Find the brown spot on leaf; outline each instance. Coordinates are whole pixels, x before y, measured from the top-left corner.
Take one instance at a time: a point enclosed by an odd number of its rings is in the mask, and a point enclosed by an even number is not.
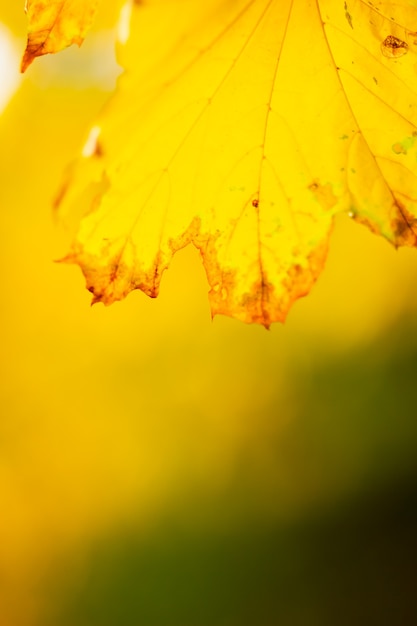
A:
[[[397,246],[402,246],[417,247],[417,218],[408,211],[402,202],[397,199],[395,204],[396,212],[395,216],[392,221],[392,227],[395,237],[394,244]]]
[[[104,151],[102,143],[98,140],[97,141],[92,154],[93,157],[103,157],[104,155]]]
[[[398,58],[406,54],[408,49],[408,44],[400,39],[392,35],[388,35],[384,40],[381,45],[381,50],[383,55],[388,58]]]
[[[257,323],[262,325],[267,329],[269,329],[271,323],[277,320],[273,317],[274,295],[275,289],[273,284],[268,281],[267,277],[264,274],[260,279],[253,284],[250,292],[244,294],[240,304],[242,308],[251,311],[251,323]],[[282,311],[280,321],[284,321],[285,316]]]

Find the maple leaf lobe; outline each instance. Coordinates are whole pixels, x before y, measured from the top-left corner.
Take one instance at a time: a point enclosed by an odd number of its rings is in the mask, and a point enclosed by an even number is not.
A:
[[[35,58],[50,53],[55,53],[73,44],[80,46],[92,24],[94,18],[97,11],[99,0],[52,0],[48,2],[44,0],[28,0],[26,7],[28,22],[28,36],[26,48],[21,63],[21,72],[25,72]]]
[[[109,304],[137,288],[155,298],[162,275],[177,250],[191,243],[199,249],[208,280],[211,311],[266,326],[284,320],[291,305],[310,291],[324,266],[334,215],[350,210],[355,219],[395,245],[416,245],[417,146],[413,144],[417,125],[417,100],[413,54],[407,43],[413,35],[402,26],[414,15],[407,0],[383,3],[294,0],[269,0],[196,3],[192,0],[174,0],[161,6],[156,2],[145,2],[139,14],[132,10],[129,36],[120,49],[120,61],[127,69],[110,104],[99,120],[101,146],[86,152],[62,202],[82,196],[89,167],[97,180],[107,179],[108,187],[81,209],[73,259],[81,268],[95,300]],[[300,45],[310,53],[300,56]]]

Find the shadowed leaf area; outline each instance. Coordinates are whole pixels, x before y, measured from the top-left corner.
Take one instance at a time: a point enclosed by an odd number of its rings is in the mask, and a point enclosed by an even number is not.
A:
[[[416,246],[417,188],[417,121],[415,7],[411,1],[385,2],[322,0],[251,0],[195,2],[191,0],[132,2],[124,12],[117,58],[125,70],[115,94],[92,129],[81,158],[66,178],[59,196],[59,213],[64,221],[76,214],[75,239],[65,260],[80,265],[94,301],[110,304],[137,288],[152,297],[157,296],[162,276],[176,251],[191,243],[198,249],[208,278],[211,311],[268,327],[274,321],[284,321],[293,302],[308,293],[324,267],[334,215],[344,211],[396,246]]]

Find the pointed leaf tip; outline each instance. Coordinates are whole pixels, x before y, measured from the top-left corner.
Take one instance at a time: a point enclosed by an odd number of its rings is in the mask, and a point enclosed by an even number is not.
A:
[[[58,52],[73,44],[81,45],[93,22],[100,0],[52,0],[48,2],[44,0],[27,0],[25,7],[28,20],[28,36],[27,43],[20,67],[22,74],[28,68],[35,58],[46,54]]]

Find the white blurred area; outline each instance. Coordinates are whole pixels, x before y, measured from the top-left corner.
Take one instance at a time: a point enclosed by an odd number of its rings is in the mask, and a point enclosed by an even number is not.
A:
[[[72,46],[62,51],[58,54],[43,56],[32,63],[23,76],[20,72],[20,63],[25,47],[25,40],[21,37],[16,37],[4,23],[0,22],[0,114],[4,111],[9,102],[23,80],[28,80],[43,89],[62,86],[79,90],[88,89],[98,89],[105,92],[112,92],[116,85],[117,78],[122,71],[115,58],[115,48],[116,32],[111,29],[90,33],[82,45],[80,50],[77,46]]]
[[[103,29],[96,32],[90,32],[80,47],[73,45],[55,54],[49,54],[36,59],[27,71],[28,77],[42,88],[49,88],[54,86],[80,90],[91,89],[98,89],[105,92],[112,92],[115,88],[117,78],[122,70],[116,61],[115,53],[116,33],[114,29]]]
[[[0,114],[4,111],[13,95],[19,86],[21,81],[21,76],[19,70],[21,43],[10,31],[4,24],[0,22]]]

